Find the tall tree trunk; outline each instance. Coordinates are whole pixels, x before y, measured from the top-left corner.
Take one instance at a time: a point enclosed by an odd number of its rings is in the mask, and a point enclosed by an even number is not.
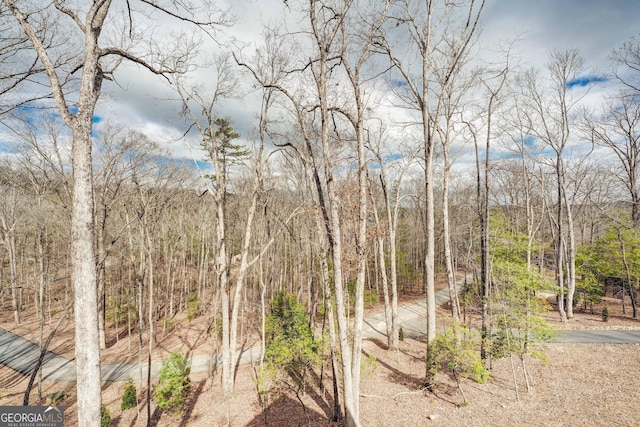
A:
[[[99,426],[101,416],[101,384],[98,321],[97,279],[96,275],[94,221],[93,188],[91,153],[92,105],[82,105],[82,98],[78,114],[83,110],[90,108],[89,114],[72,129],[73,139],[73,154],[74,188],[72,210],[72,241],[71,245],[72,277],[75,299],[74,309],[75,319],[75,336],[78,398],[78,424],[89,427]],[[87,73],[83,73],[83,81],[88,78]]]
[[[10,275],[11,291],[12,307],[14,322],[17,326],[21,321],[21,308],[19,303],[18,294],[19,291],[17,281],[17,263],[16,254],[15,237],[13,234],[7,235],[7,231],[5,229],[5,243],[9,256]]]
[[[567,318],[571,319],[574,318],[573,310],[573,306],[576,283],[576,274],[575,261],[576,253],[574,227],[573,217],[571,204],[569,202],[566,189],[563,189],[565,208],[567,220],[567,233],[568,237],[567,252],[567,286],[566,309]]]
[[[353,346],[352,375],[353,379],[354,419],[359,425],[360,415],[359,409],[360,393],[360,382],[362,347],[362,331],[364,320],[364,295],[366,264],[367,207],[368,182],[367,177],[367,161],[365,152],[363,106],[360,93],[356,84],[354,84],[354,91],[358,113],[358,117],[356,121],[356,136],[357,142],[359,202],[358,229],[356,240],[357,266],[355,314]]]
[[[142,244],[146,245],[147,260],[146,264],[148,271],[148,314],[147,312],[148,331],[147,373],[147,427],[152,426],[151,401],[151,396],[152,392],[151,383],[151,369],[153,349],[155,338],[154,299],[154,293],[155,289],[154,282],[155,278],[154,273],[154,255],[153,244],[151,239],[150,230],[146,229],[142,234],[146,234],[146,242]]]
[[[620,246],[621,255],[624,268],[625,268],[626,280],[629,288],[632,306],[632,314],[634,319],[637,318],[637,310],[634,291],[632,283],[633,278],[632,277],[631,272],[627,258],[626,248],[622,234],[619,227],[617,230],[618,241]],[[624,291],[622,297],[624,300]],[[624,284],[623,287],[624,290]]]
[[[565,309],[565,296],[564,273],[564,208],[563,194],[564,184],[564,167],[561,155],[561,152],[557,152],[556,166],[557,188],[557,218],[556,255],[556,281],[558,289],[558,310],[563,322],[567,322],[567,315]]]
[[[217,243],[218,249],[216,265],[218,276],[218,284],[220,292],[221,304],[222,326],[222,346],[221,350],[222,358],[221,362],[222,368],[222,383],[223,395],[228,399],[233,396],[234,388],[234,374],[232,365],[233,361],[230,352],[230,325],[229,276],[229,266],[226,246],[225,231],[225,223],[224,206],[221,198],[217,202],[216,211]]]
[[[449,147],[445,145],[443,154],[444,158],[443,184],[442,195],[442,199],[443,205],[442,209],[443,217],[443,230],[444,252],[446,272],[449,292],[449,297],[451,308],[453,322],[457,325],[460,321],[460,310],[458,300],[458,293],[456,283],[455,271],[453,267],[449,218],[449,203],[448,203],[450,162],[449,161]]]
[[[235,292],[231,314],[229,341],[229,357],[231,361],[230,367],[232,371],[235,371],[236,362],[235,355],[237,343],[238,323],[238,319],[243,288],[246,274],[248,267],[248,257],[253,228],[253,222],[256,210],[259,191],[261,181],[262,145],[256,159],[256,167],[254,173],[254,179],[251,200],[246,219],[240,263],[236,280]],[[230,379],[231,392],[233,392],[235,380],[232,373]],[[229,382],[229,377],[225,379]]]
[[[334,400],[334,411],[333,422],[339,422],[343,417],[340,402],[340,381],[338,373],[339,360],[337,355],[339,351],[337,341],[337,336],[335,328],[335,317],[332,297],[331,280],[328,265],[326,243],[326,235],[324,235],[323,219],[320,212],[316,209],[316,222],[319,234],[320,244],[320,259],[325,309],[329,326],[329,332],[332,372],[332,377]]]
[[[399,344],[398,298],[397,257],[397,248],[396,233],[398,226],[398,221],[400,202],[400,191],[404,174],[412,162],[408,160],[397,181],[394,201],[392,207],[391,196],[387,187],[387,179],[384,170],[382,159],[379,159],[381,164],[381,170],[380,179],[387,216],[388,233],[390,264],[391,300],[391,328],[390,349],[397,349]]]
[[[39,327],[39,346],[42,354],[44,347],[44,329],[45,319],[44,298],[46,283],[45,250],[45,239],[46,232],[43,228],[39,226],[37,243],[38,253],[39,285],[38,297]],[[42,372],[39,368],[38,375],[38,396],[41,401],[42,399]],[[38,205],[40,205],[40,198],[38,198]]]
[[[488,326],[489,270],[488,235],[488,211],[487,207],[488,201],[487,186],[482,184],[480,162],[478,145],[476,140],[475,148],[476,166],[476,191],[478,215],[480,226],[480,259],[481,307],[481,344],[480,353],[483,360],[487,360],[488,342],[489,337]],[[486,177],[487,173],[485,170],[485,184],[487,183]],[[488,158],[488,152],[484,155]]]
[[[107,255],[104,243],[106,227],[107,208],[104,205],[102,211],[100,218],[99,224],[96,230],[96,242],[98,262],[97,264],[98,312],[98,329],[100,349],[106,349],[106,335],[105,330],[106,308],[106,297],[105,284],[106,268],[105,264]]]
[[[319,26],[328,24],[319,22],[317,14],[318,2],[314,0],[310,0],[310,21],[319,56],[316,67],[312,67],[318,97],[320,101],[321,141],[324,170],[324,180],[326,187],[326,205],[322,206],[326,213],[326,228],[333,265],[333,271],[340,352],[342,365],[344,397],[346,423],[348,427],[359,425],[352,378],[352,351],[349,341],[349,322],[347,316],[347,303],[345,299],[343,278],[342,259],[342,234],[340,220],[339,201],[334,187],[332,154],[329,130],[332,122],[329,116],[328,91],[328,54],[335,36],[340,27],[336,26],[327,34],[326,29]],[[322,188],[318,179],[318,171],[314,170],[318,193],[322,194]],[[340,14],[338,25],[345,16]]]
[[[43,66],[46,70],[52,92],[59,113],[71,131],[72,145],[73,195],[71,229],[71,278],[74,288],[75,335],[78,402],[78,424],[87,427],[96,427],[100,425],[101,411],[101,393],[100,360],[98,332],[98,313],[94,218],[94,200],[92,158],[92,128],[94,111],[101,89],[104,76],[99,66],[100,54],[98,41],[110,4],[93,4],[87,12],[87,25],[82,27],[84,41],[82,70],[76,114],[71,114],[56,69],[48,54],[47,48],[24,14],[18,8],[15,1],[5,0],[7,5],[33,45]]]
[[[424,285],[426,290],[427,340],[426,363],[426,384],[431,388],[434,378],[432,343],[436,336],[436,315],[435,292],[435,219],[433,171],[433,158],[434,150],[430,126],[430,115],[428,109],[428,87],[424,83],[423,99],[427,106],[423,108],[422,114],[424,147],[425,199],[425,212],[426,216],[425,223],[426,240]],[[423,67],[423,81],[428,81],[428,62],[425,56]]]
[[[387,339],[387,344],[390,349],[392,348],[392,333],[391,304],[388,287],[388,281],[384,248],[384,239],[380,229],[381,225],[374,201],[372,210],[377,230],[377,256],[382,285],[382,288],[384,304],[385,322]],[[373,194],[371,196],[373,199]]]

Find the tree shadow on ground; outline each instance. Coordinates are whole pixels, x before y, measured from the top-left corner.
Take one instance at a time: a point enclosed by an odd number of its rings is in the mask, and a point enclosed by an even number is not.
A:
[[[198,381],[192,389],[189,395],[184,404],[183,409],[181,416],[181,421],[178,427],[186,427],[191,423],[200,419],[198,417],[191,419],[191,417],[199,396],[202,392],[207,382],[207,378],[202,380]]]
[[[424,378],[405,373],[398,369],[392,366],[388,363],[381,359],[377,359],[377,362],[388,371],[388,379],[392,382],[413,388],[413,387],[418,388],[424,385]],[[365,357],[372,357],[368,352],[363,350],[362,352]]]
[[[6,397],[15,394],[21,394],[19,393],[12,393],[18,391],[13,388],[22,381],[26,377],[28,377],[28,375],[7,368],[2,370],[4,371],[0,377],[0,384],[3,384],[0,387],[2,390],[2,394]]]
[[[129,427],[133,427],[137,425],[138,418],[146,419],[147,390],[143,390],[138,394],[138,399],[140,407],[139,412],[135,415],[133,419],[129,425]],[[155,407],[152,413],[148,424],[153,427],[157,425],[163,413],[163,411],[157,407]],[[116,426],[119,424],[115,424]],[[113,419],[112,422],[113,425]]]
[[[319,394],[317,390],[313,387],[308,387],[307,393],[312,400],[321,408],[327,418],[330,419],[334,416],[332,408],[329,403],[328,399],[325,399],[324,393],[323,391],[323,395]],[[314,370],[310,370],[310,374],[315,384],[319,385],[320,390],[326,390],[323,383],[321,384],[320,378]],[[331,396],[332,401],[334,396]]]
[[[458,403],[455,399],[457,395],[458,399],[461,398],[458,387],[450,381],[443,381],[441,377],[440,379],[436,379],[436,382],[433,386],[433,391],[430,392],[433,396],[442,401],[450,404],[456,407],[460,407],[464,403],[462,400]]]
[[[0,330],[3,343],[9,343],[0,348],[0,363],[15,372],[26,376],[30,376],[41,354],[40,346],[34,342],[6,330]],[[73,342],[68,342],[64,344],[56,346],[56,351],[46,350],[43,357],[42,363],[43,368],[49,361],[58,360],[62,363],[69,362],[69,359],[60,355],[73,349]]]
[[[381,339],[377,338],[367,338],[366,340],[370,341],[381,349],[384,350],[389,350],[388,344]]]
[[[250,421],[246,426],[254,427],[263,426],[272,426],[276,427],[285,426],[326,426],[331,424],[326,416],[314,410],[307,408],[306,414],[301,404],[295,399],[283,393],[274,401],[270,403],[268,407]]]
[[[109,327],[106,338],[106,348],[108,349],[119,343],[119,342],[128,338],[130,331],[126,328],[116,332],[114,327]],[[132,329],[131,334],[132,337],[137,337],[137,330]]]
[[[367,340],[371,342],[377,346],[381,349],[389,352],[390,350],[388,344],[384,341],[378,338],[368,338]],[[417,362],[423,362],[423,358],[414,355],[410,353],[403,349],[398,349],[397,351],[404,354],[412,359]],[[415,340],[418,341],[423,342],[417,339]]]

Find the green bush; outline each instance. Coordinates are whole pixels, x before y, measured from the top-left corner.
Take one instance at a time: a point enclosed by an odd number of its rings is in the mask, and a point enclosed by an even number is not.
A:
[[[608,322],[609,320],[610,314],[608,309],[609,308],[605,306],[602,311],[602,318],[603,322]]]
[[[199,314],[200,306],[200,302],[197,294],[193,294],[188,297],[187,306],[186,319],[190,322],[196,318]]]
[[[404,341],[405,336],[404,335],[404,331],[402,327],[400,327],[399,330],[398,337],[400,341]]]
[[[295,296],[282,293],[278,293],[271,302],[271,312],[266,321],[266,346],[265,361],[277,374],[276,376],[280,382],[298,390],[304,390],[308,377],[310,369],[320,361],[320,343],[315,338],[307,320],[304,306],[298,302]],[[272,371],[269,375],[274,376]]]
[[[160,409],[179,414],[191,389],[189,374],[190,370],[187,359],[180,352],[172,352],[161,368],[159,382],[155,387],[153,399],[156,404]]]
[[[136,407],[138,403],[137,398],[137,390],[134,382],[130,376],[125,384],[121,402],[121,410],[125,410],[131,408]]]
[[[469,378],[478,383],[486,383],[489,378],[489,373],[484,366],[480,357],[476,349],[478,342],[477,334],[473,334],[467,329],[459,325],[457,325],[443,333],[439,333],[432,342],[432,356],[434,372],[443,371],[451,373],[457,381],[458,377]]]
[[[110,413],[107,407],[103,404],[102,403],[101,410],[101,427],[110,427],[112,426]]]

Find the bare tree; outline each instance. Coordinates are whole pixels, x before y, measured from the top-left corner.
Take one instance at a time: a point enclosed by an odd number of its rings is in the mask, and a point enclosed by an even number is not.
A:
[[[95,178],[96,192],[96,244],[98,292],[98,320],[100,349],[106,348],[105,318],[106,310],[106,263],[115,245],[121,237],[120,233],[109,235],[107,227],[114,209],[128,193],[135,190],[128,185],[134,175],[138,180],[147,174],[144,168],[149,167],[149,163],[158,147],[142,134],[111,123],[106,123],[103,131],[99,133],[98,138],[99,149],[94,163],[96,170]]]
[[[342,108],[338,110],[345,116],[352,127],[355,135],[358,170],[358,230],[356,238],[357,271],[354,327],[352,349],[353,359],[351,368],[352,384],[353,414],[348,414],[346,423],[355,425],[359,424],[360,415],[359,410],[361,361],[362,347],[362,333],[364,318],[364,295],[366,264],[367,216],[368,186],[367,171],[368,167],[365,148],[367,109],[367,92],[365,88],[365,66],[369,64],[376,39],[386,18],[388,2],[382,2],[381,8],[363,9],[354,8],[349,10],[350,1],[344,1],[344,10],[347,16],[339,22],[342,40],[341,62],[351,86],[348,95],[354,100],[350,109]],[[312,21],[312,26],[316,32],[316,27]]]
[[[637,182],[640,177],[640,102],[630,97],[622,95],[610,100],[599,117],[588,117],[586,123],[587,131],[596,143],[611,150],[617,158],[622,166],[622,170],[616,168],[616,175],[623,184],[629,197],[631,208],[631,221],[636,226],[640,226],[640,189]]]
[[[175,86],[183,104],[183,112],[190,120],[202,139],[202,146],[211,162],[213,169],[212,179],[207,184],[207,192],[212,196],[216,219],[215,232],[215,268],[221,300],[222,328],[222,347],[221,351],[222,373],[222,387],[225,397],[232,398],[234,387],[234,372],[235,341],[232,345],[230,301],[230,279],[231,259],[227,246],[227,203],[229,174],[235,154],[239,148],[231,142],[240,136],[233,129],[229,120],[217,118],[215,108],[222,99],[231,95],[237,82],[230,73],[229,63],[225,58],[217,62],[216,72],[218,77],[212,93],[210,94],[201,87],[189,87],[178,79]]]
[[[540,151],[534,142],[531,133],[532,125],[530,121],[531,115],[526,111],[527,105],[513,92],[514,97],[511,102],[507,104],[509,109],[505,118],[505,127],[504,132],[508,146],[507,150],[516,154],[519,165],[518,178],[509,179],[505,184],[512,187],[514,182],[519,182],[521,186],[514,186],[522,195],[524,204],[527,242],[527,268],[531,269],[532,265],[533,249],[536,233],[542,224],[543,216],[541,212],[536,220],[536,207],[534,202],[535,170],[536,165],[534,161],[535,156],[540,155]],[[544,197],[540,200],[544,203]]]
[[[351,7],[352,1],[327,2],[310,0],[303,13],[308,17],[310,39],[314,52],[313,58],[300,64],[295,63],[292,55],[282,43],[282,38],[276,31],[267,36],[265,49],[255,57],[253,66],[237,59],[240,64],[248,69],[260,85],[277,93],[292,111],[303,145],[285,142],[281,144],[292,151],[304,163],[307,177],[314,191],[314,198],[317,204],[317,228],[322,231],[334,268],[329,277],[328,263],[322,261],[325,301],[329,309],[329,323],[334,313],[330,304],[332,291],[329,285],[333,277],[338,335],[331,337],[331,342],[339,347],[342,369],[345,414],[348,425],[358,425],[353,380],[353,355],[349,340],[349,327],[346,308],[343,262],[343,233],[340,215],[340,200],[334,175],[341,141],[339,136],[333,133],[334,120],[331,114],[337,110],[332,102],[336,96],[331,91],[331,70],[341,59],[343,22]],[[307,82],[314,90],[298,91],[293,76]]]
[[[232,170],[240,165],[251,152],[233,141],[241,136],[232,128],[230,119],[218,118],[216,110],[220,101],[234,95],[238,83],[227,57],[220,57],[216,64],[217,79],[213,91],[209,92],[201,87],[189,87],[178,79],[176,87],[183,104],[183,113],[190,120],[191,126],[196,128],[202,140],[201,145],[213,167],[213,174],[206,176],[207,193],[212,196],[216,217],[216,237],[214,246],[216,250],[215,268],[217,275],[217,282],[221,297],[222,335],[221,363],[222,367],[222,388],[226,399],[233,396],[235,381],[236,355],[242,296],[249,268],[258,261],[274,241],[273,237],[264,244],[256,258],[250,259],[250,252],[254,229],[259,197],[262,190],[263,174],[267,159],[263,156],[266,134],[266,123],[268,110],[271,103],[269,90],[265,91],[260,118],[259,135],[256,153],[253,157],[250,197],[243,229],[240,253],[232,258],[227,245],[229,226],[227,221],[228,211],[229,181]],[[235,274],[230,275],[232,268]]]
[[[4,3],[0,5],[0,115],[6,115],[22,107],[27,108],[31,106],[36,107],[35,103],[49,97],[51,93],[42,93],[39,89],[40,84],[47,78],[43,67],[38,59],[38,54],[34,51],[29,39],[19,26],[16,26],[10,9]],[[42,40],[44,45],[52,49],[61,49],[64,45],[64,38],[51,29],[47,23],[41,21],[42,27],[38,35]],[[74,54],[58,56],[55,67],[62,67],[69,64]],[[33,16],[34,21],[40,20],[40,16]]]
[[[451,84],[453,75],[459,71],[460,62],[469,48],[484,6],[484,1],[468,0],[460,3],[433,1],[400,0],[393,3],[389,13],[388,26],[385,36],[378,39],[378,47],[387,54],[393,69],[392,79],[397,82],[393,87],[399,88],[398,95],[404,106],[417,110],[424,157],[424,172],[426,223],[425,283],[427,306],[427,340],[429,344],[436,336],[435,301],[435,210],[433,164],[436,141],[434,119],[439,115],[446,87]],[[431,369],[431,346],[427,345],[426,383],[431,386],[433,369]],[[390,41],[391,34],[397,34],[397,26],[406,34],[400,43]],[[418,61],[414,71],[411,57],[404,56],[407,50],[417,55]],[[443,79],[436,83],[434,79],[434,69],[439,69]]]
[[[402,191],[404,178],[411,166],[415,164],[416,153],[410,151],[400,160],[393,162],[388,158],[389,154],[385,154],[383,150],[383,134],[382,130],[377,138],[369,138],[368,147],[374,154],[376,161],[379,165],[380,171],[377,177],[379,182],[385,217],[386,233],[389,250],[389,274],[387,274],[383,226],[380,220],[375,203],[375,197],[371,190],[374,201],[373,211],[376,226],[381,229],[377,231],[378,260],[383,286],[383,295],[385,306],[385,316],[387,327],[387,340],[390,349],[398,349],[399,332],[398,309],[398,278],[397,265],[398,231],[399,213],[402,199],[409,196]],[[390,301],[388,293],[388,284],[389,280],[391,287]],[[370,188],[375,184],[375,179],[371,178]]]
[[[142,313],[143,307],[142,297],[145,284],[147,292],[147,326],[148,330],[147,355],[147,371],[146,375],[147,383],[147,425],[151,424],[152,420],[151,405],[151,367],[153,349],[156,342],[156,313],[157,281],[156,277],[157,269],[156,263],[159,257],[159,230],[162,219],[171,204],[171,196],[170,191],[173,186],[179,186],[181,181],[178,169],[173,168],[170,161],[166,160],[162,162],[156,161],[148,175],[136,175],[132,177],[137,195],[134,208],[139,226],[140,266],[139,287],[139,312]],[[139,319],[142,326],[142,314]],[[141,338],[142,330],[139,331]]]
[[[615,67],[615,75],[623,88],[623,92],[628,96],[633,98],[638,96],[640,92],[640,40],[637,36],[631,38],[623,43],[617,48],[613,50],[611,57]]]
[[[468,61],[468,54],[459,61],[456,69],[452,70],[446,69],[436,69],[434,73],[437,80],[442,86],[442,97],[440,115],[434,118],[434,126],[437,138],[442,146],[443,165],[442,178],[442,225],[444,258],[451,310],[454,324],[458,323],[460,319],[460,307],[458,299],[458,291],[456,287],[456,273],[454,266],[450,226],[449,205],[449,185],[451,168],[455,159],[456,152],[452,153],[452,145],[458,140],[462,133],[458,128],[462,130],[464,126],[455,126],[463,123],[465,114],[463,101],[476,82],[476,72],[472,72],[464,77],[461,72],[462,68]],[[444,84],[447,78],[451,79],[449,84]],[[489,109],[488,115],[492,114]]]
[[[575,242],[571,206],[567,197],[565,149],[569,144],[572,126],[570,114],[581,98],[572,90],[572,84],[582,70],[583,61],[576,49],[575,50],[554,51],[547,66],[550,78],[550,95],[546,90],[537,73],[533,71],[526,73],[523,83],[523,90],[531,108],[532,134],[552,150],[555,155],[552,163],[556,176],[556,217],[555,221],[556,233],[556,278],[559,292],[558,307],[562,320],[573,317],[573,298],[575,290]],[[565,252],[567,257],[566,296],[565,300]],[[568,224],[565,230],[565,218]]]
[[[99,352],[97,284],[94,242],[94,197],[92,171],[92,128],[94,113],[105,79],[109,80],[117,66],[124,60],[134,62],[155,74],[178,73],[193,52],[192,45],[185,51],[174,49],[166,56],[157,50],[150,56],[138,49],[141,35],[133,18],[159,14],[207,28],[214,28],[225,21],[216,13],[204,8],[196,8],[177,1],[157,2],[150,1],[128,2],[124,5],[115,4],[108,0],[97,1],[86,7],[73,6],[56,0],[44,6],[34,1],[22,2],[3,0],[35,51],[38,59],[48,78],[48,83],[58,112],[71,132],[73,141],[72,162],[74,176],[72,214],[72,280],[75,292],[76,356],[78,376],[78,424],[89,427],[99,425],[101,409],[100,356]],[[76,45],[61,54],[55,43],[50,43],[46,37],[52,26],[60,25],[58,34],[63,33]],[[65,91],[65,82],[80,70],[81,75],[76,97]],[[73,56],[75,66],[57,68],[60,58],[67,56],[66,52],[79,52]],[[100,44],[110,37],[125,40],[122,44],[104,47]],[[130,20],[109,19],[111,14],[118,15],[117,6],[124,7],[124,16],[129,16]],[[141,13],[132,13],[132,7],[142,8]]]
[[[11,291],[11,302],[14,321],[17,326],[21,321],[21,309],[19,301],[19,293],[17,259],[16,237],[19,214],[18,209],[20,190],[15,180],[9,174],[3,173],[0,177],[0,189],[2,189],[2,194],[0,197],[0,236],[2,239],[3,246],[8,256],[9,268],[9,284]],[[7,172],[11,165],[3,165]]]

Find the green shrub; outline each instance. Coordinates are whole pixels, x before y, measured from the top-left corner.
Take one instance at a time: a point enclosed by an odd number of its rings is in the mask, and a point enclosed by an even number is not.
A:
[[[131,408],[136,407],[138,403],[137,398],[137,390],[134,382],[130,376],[125,384],[121,402],[121,410],[125,410]]]
[[[112,426],[110,413],[107,407],[103,404],[102,403],[101,410],[101,427],[110,427]]]
[[[193,294],[188,297],[187,306],[186,319],[190,322],[196,318],[199,314],[200,306],[200,302],[197,294]]]
[[[436,337],[432,342],[432,354],[433,366],[435,372],[442,371],[449,372],[457,379],[458,377],[469,378],[478,383],[486,383],[489,378],[489,373],[484,366],[476,348],[478,341],[477,334],[473,334],[467,329],[459,325],[457,325],[443,333],[438,333]]]
[[[320,342],[316,340],[308,323],[304,306],[298,302],[295,296],[279,293],[271,300],[271,312],[266,321],[266,341],[267,347],[264,361],[279,373],[278,379],[291,385],[295,389],[304,390],[308,377],[310,369],[320,361]]]
[[[190,370],[187,359],[180,352],[172,352],[161,368],[159,382],[155,387],[153,399],[156,404],[160,409],[179,414],[191,389],[189,374]]]
[[[608,322],[609,320],[610,314],[607,306],[605,306],[602,311],[602,318],[603,322]]]
[[[400,327],[399,330],[398,337],[400,341],[404,341],[405,336],[404,335],[404,331],[402,327]]]

